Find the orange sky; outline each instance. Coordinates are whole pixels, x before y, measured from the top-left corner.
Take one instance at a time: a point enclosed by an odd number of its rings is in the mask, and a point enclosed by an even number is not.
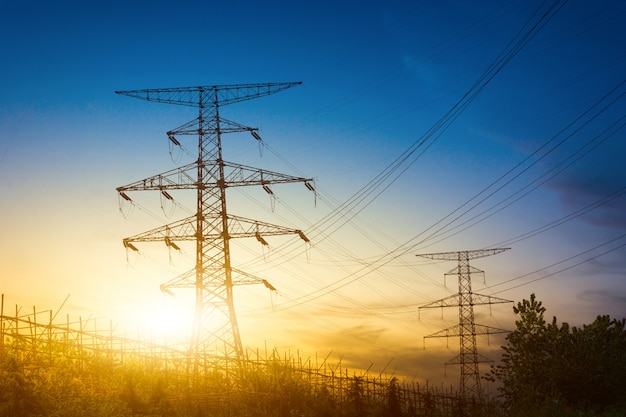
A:
[[[193,137],[183,143],[190,153],[170,155],[166,132],[196,117],[193,109],[155,104],[113,94],[115,90],[256,82],[303,81],[302,85],[276,95],[224,108],[225,118],[258,128],[266,144],[262,150],[249,134],[228,136],[223,149],[226,160],[316,180],[317,199],[301,184],[274,186],[275,202],[261,189],[229,189],[228,202],[230,213],[303,230],[312,240],[309,247],[297,237],[271,237],[267,249],[254,240],[233,243],[233,266],[268,280],[278,290],[274,294],[262,285],[235,287],[235,303],[244,347],[299,351],[302,356],[330,357],[348,366],[393,370],[402,375],[453,384],[458,381],[450,369],[444,376],[443,363],[458,354],[458,340],[430,339],[423,345],[423,337],[459,322],[456,309],[418,311],[419,306],[457,292],[455,280],[443,276],[455,263],[427,261],[415,254],[508,246],[512,250],[471,264],[487,273],[473,282],[475,292],[518,301],[534,292],[553,315],[574,325],[591,322],[597,314],[626,315],[624,239],[626,235],[622,119],[626,47],[623,3],[610,1],[604,8],[569,2],[486,86],[459,116],[401,164],[399,170],[347,208],[342,205],[421,139],[472,87],[541,2],[488,2],[479,8],[464,2],[337,5],[329,1],[303,5],[203,5],[185,1],[173,7],[158,3],[143,7],[123,2],[100,6],[72,4],[72,13],[57,5],[10,4],[0,18],[0,35],[13,41],[0,44],[5,63],[0,70],[0,220],[0,287],[6,306],[57,310],[70,295],[61,312],[111,321],[119,332],[148,332],[155,318],[177,318],[170,326],[179,330],[192,309],[194,291],[177,291],[175,298],[162,295],[158,286],[193,267],[194,248],[183,243],[179,254],[160,244],[142,244],[140,254],[124,250],[122,239],[189,215],[195,206],[193,194],[173,193],[180,207],[163,207],[158,193],[133,193],[137,207],[121,206],[115,188],[195,160]],[[510,330],[515,324],[510,304],[476,308],[476,322]],[[480,339],[479,352],[496,359],[501,341]],[[238,17],[195,26],[198,14]]]

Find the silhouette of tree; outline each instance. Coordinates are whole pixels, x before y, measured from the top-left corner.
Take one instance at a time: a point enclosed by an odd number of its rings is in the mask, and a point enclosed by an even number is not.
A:
[[[390,380],[388,389],[387,400],[386,417],[402,417],[403,415],[401,407],[399,388],[397,383],[397,379],[398,378],[394,377]]]
[[[506,337],[507,345],[502,347],[503,351],[501,364],[493,366],[487,379],[501,382],[499,390],[504,400],[505,407],[509,410],[539,411],[573,409],[588,412],[600,412],[608,407],[615,407],[624,402],[623,389],[626,378],[626,319],[618,320],[612,319],[608,316],[598,316],[592,324],[572,328],[566,323],[558,325],[556,317],[547,325],[544,319],[545,308],[532,293],[529,300],[522,300],[512,309],[520,317],[515,323],[517,328]]]
[[[348,391],[347,398],[349,406],[348,414],[347,415],[351,417],[364,417],[369,415],[369,411],[366,406],[365,399],[363,383],[362,378],[355,376],[352,380]]]

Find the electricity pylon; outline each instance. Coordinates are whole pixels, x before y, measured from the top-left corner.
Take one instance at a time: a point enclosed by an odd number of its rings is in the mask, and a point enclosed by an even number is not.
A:
[[[485,335],[501,333],[507,333],[509,331],[475,323],[473,306],[478,305],[488,305],[500,303],[508,303],[513,301],[490,296],[473,293],[471,287],[471,275],[477,273],[483,273],[483,271],[470,266],[470,260],[500,253],[511,248],[497,248],[466,251],[422,254],[416,256],[437,260],[457,260],[458,266],[444,275],[458,275],[458,293],[446,298],[435,301],[420,307],[418,310],[428,308],[459,307],[459,324],[432,334],[425,336],[425,338],[445,337],[460,337],[460,354],[446,364],[460,364],[460,395],[462,399],[476,398],[479,402],[483,398],[478,369],[478,363],[487,361],[479,359],[476,341],[476,335]]]
[[[267,244],[263,236],[298,234],[305,242],[309,242],[302,231],[232,215],[227,212],[226,192],[227,188],[260,185],[268,193],[273,194],[270,184],[301,182],[313,192],[312,179],[292,176],[225,161],[222,154],[222,134],[248,131],[257,140],[261,140],[256,128],[248,127],[221,117],[220,111],[223,106],[276,93],[300,84],[299,82],[224,85],[121,91],[115,93],[149,101],[198,108],[198,117],[167,133],[169,140],[175,145],[181,145],[177,137],[188,135],[197,136],[198,155],[196,162],[116,188],[122,199],[132,201],[126,192],[152,190],[160,191],[168,200],[172,198],[168,190],[196,190],[196,214],[123,240],[124,247],[131,250],[138,251],[134,243],[161,241],[171,248],[180,249],[175,241],[195,241],[195,268],[161,285],[162,292],[173,294],[171,288],[195,288],[195,310],[190,346],[190,352],[213,352],[210,357],[196,358],[200,363],[227,366],[234,359],[239,366],[244,354],[233,301],[233,285],[263,283],[271,290],[275,289],[267,281],[231,267],[230,240],[236,238],[255,237],[263,244]]]

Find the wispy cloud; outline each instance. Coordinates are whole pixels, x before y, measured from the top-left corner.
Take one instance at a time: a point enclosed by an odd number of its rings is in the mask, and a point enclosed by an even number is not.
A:
[[[602,311],[602,314],[607,314],[618,315],[618,318],[626,317],[626,291],[593,290],[589,289],[578,294],[577,298],[581,301],[598,306],[602,306],[601,310],[596,309],[596,311]]]
[[[588,173],[576,172],[550,183],[549,187],[558,194],[561,201],[565,208],[572,211],[601,200],[621,190],[626,184],[626,173],[611,175],[607,172]],[[616,228],[626,230],[626,194],[610,200],[579,218],[590,225],[608,228]]]

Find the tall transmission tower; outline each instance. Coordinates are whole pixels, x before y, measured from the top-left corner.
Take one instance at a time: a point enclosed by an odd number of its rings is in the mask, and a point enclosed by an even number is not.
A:
[[[483,397],[479,376],[478,363],[487,361],[480,360],[477,349],[476,336],[503,333],[507,333],[509,331],[475,323],[474,318],[474,305],[488,305],[500,303],[508,303],[512,301],[480,294],[473,293],[471,286],[471,275],[485,272],[470,266],[470,260],[498,254],[511,248],[497,248],[465,251],[423,254],[418,254],[417,256],[435,260],[456,260],[459,265],[444,275],[458,275],[458,293],[422,306],[418,310],[429,308],[458,307],[459,311],[459,324],[432,334],[425,336],[425,338],[445,337],[460,337],[460,353],[445,365],[456,364],[460,365],[460,395],[462,399],[474,398],[480,401]]]
[[[195,310],[190,345],[191,352],[212,352],[209,358],[195,359],[203,363],[211,362],[215,366],[226,366],[234,360],[240,366],[244,355],[233,299],[233,285],[263,283],[271,290],[275,289],[267,281],[231,267],[230,239],[254,237],[263,244],[267,244],[263,236],[295,234],[308,243],[307,237],[301,231],[229,214],[227,210],[226,190],[231,187],[260,186],[272,196],[271,184],[303,182],[309,190],[314,191],[311,178],[296,177],[224,161],[222,142],[224,133],[248,132],[257,140],[261,140],[256,128],[245,126],[221,117],[220,110],[224,106],[277,93],[302,83],[300,82],[276,83],[221,85],[122,91],[115,93],[148,101],[199,108],[196,118],[166,133],[173,145],[181,145],[177,137],[189,135],[197,137],[198,154],[196,162],[116,188],[121,198],[132,201],[127,192],[154,190],[171,200],[170,190],[194,190],[196,194],[196,211],[194,215],[134,236],[123,239],[124,246],[131,250],[138,251],[134,243],[159,241],[174,249],[180,249],[175,241],[195,241],[195,268],[161,285],[161,290],[171,295],[174,288],[195,288]]]

